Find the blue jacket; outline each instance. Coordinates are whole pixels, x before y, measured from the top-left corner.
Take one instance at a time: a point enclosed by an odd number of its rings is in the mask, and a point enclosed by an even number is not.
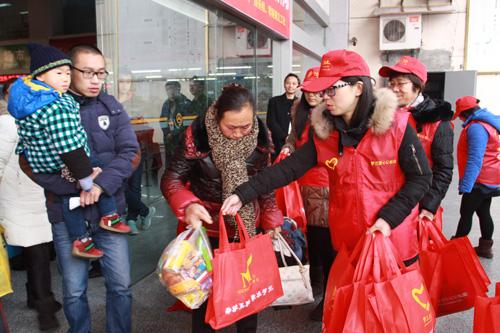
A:
[[[22,119],[30,115],[45,106],[52,103],[60,97],[59,93],[51,87],[40,81],[31,78],[31,76],[18,78],[10,88],[9,95],[8,109],[14,118],[18,119]]]
[[[81,122],[88,136],[88,143],[91,150],[91,156],[95,156],[103,165],[103,172],[93,181],[100,186],[106,194],[115,196],[116,204],[120,214],[125,213],[125,206],[124,187],[133,170],[133,163],[138,161],[139,146],[134,132],[130,123],[130,119],[123,107],[114,97],[102,92],[95,98],[88,98],[71,94],[80,105]],[[58,223],[63,221],[61,195],[79,195],[79,190],[75,188],[75,183],[71,183],[62,178],[59,174],[35,174],[30,176],[41,186],[45,189],[48,215],[50,223]],[[96,204],[85,208],[85,219],[95,223],[101,218]]]
[[[471,193],[477,178],[481,170],[484,156],[489,136],[484,126],[479,123],[474,123],[467,130],[468,155],[463,178],[460,179],[459,192],[464,193]],[[481,121],[489,124],[494,127],[500,132],[500,116],[489,112],[485,107],[475,112],[468,117],[462,126],[465,127],[472,121]]]

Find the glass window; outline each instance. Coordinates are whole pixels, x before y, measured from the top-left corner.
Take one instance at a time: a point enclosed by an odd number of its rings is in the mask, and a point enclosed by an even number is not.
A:
[[[202,7],[194,2],[183,0],[150,0],[144,1],[124,0],[119,2],[116,15],[118,30],[114,39],[103,31],[113,27],[106,10],[97,12],[109,21],[98,33],[98,41],[108,57],[108,71],[112,72],[107,83],[108,90],[116,95],[130,116],[142,149],[144,168],[142,179],[142,200],[147,206],[156,208],[156,215],[151,229],[140,233],[139,237],[131,238],[132,276],[136,280],[152,271],[162,249],[175,234],[177,222],[165,201],[159,188],[159,180],[169,162],[185,128],[217,98],[223,86],[234,82],[244,85],[255,94],[259,111],[265,112],[272,85],[272,43],[270,38],[252,26],[220,10]]]
[[[0,4],[0,40],[8,40],[28,38],[29,36],[29,29],[27,4],[27,0],[20,0],[18,1],[4,2]]]
[[[321,33],[323,37],[323,45],[326,45],[325,34],[325,29],[297,2],[293,2],[293,23],[299,27],[303,30],[308,34],[314,35],[318,35],[318,33]]]
[[[292,66],[293,68],[292,72],[296,74],[300,77],[302,82],[304,77],[307,70],[312,67],[316,67],[320,65],[321,58],[317,57],[313,55],[303,51],[299,48],[294,46],[292,53],[293,62]]]

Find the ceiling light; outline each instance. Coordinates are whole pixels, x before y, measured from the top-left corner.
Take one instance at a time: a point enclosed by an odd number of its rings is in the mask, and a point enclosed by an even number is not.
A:
[[[9,7],[13,5],[10,3],[0,3],[0,8],[5,7]]]

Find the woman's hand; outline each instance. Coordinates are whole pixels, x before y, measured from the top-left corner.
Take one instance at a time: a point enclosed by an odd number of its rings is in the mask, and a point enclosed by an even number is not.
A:
[[[427,218],[428,219],[431,221],[435,220],[434,219],[434,214],[427,210],[423,209],[422,209],[419,215],[419,219]]]
[[[382,218],[378,218],[374,224],[374,225],[371,226],[368,231],[369,233],[373,233],[376,231],[380,231],[384,236],[389,237],[391,234],[391,228],[389,224],[384,220]]]
[[[271,238],[277,239],[278,237],[278,235],[277,234],[281,232],[281,227],[275,227],[277,228],[270,229],[265,232],[271,236]]]
[[[201,228],[203,222],[210,224],[214,223],[209,213],[203,205],[196,203],[192,203],[186,208],[184,222],[194,228]]]
[[[242,203],[240,199],[237,195],[233,194],[224,200],[223,204],[221,208],[221,212],[224,216],[225,215],[235,216],[236,214],[242,206]]]
[[[282,154],[289,156],[290,154],[290,149],[288,147],[284,147],[281,151]]]

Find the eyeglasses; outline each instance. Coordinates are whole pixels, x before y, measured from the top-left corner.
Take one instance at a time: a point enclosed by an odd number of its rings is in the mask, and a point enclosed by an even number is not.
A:
[[[405,85],[411,83],[411,81],[402,82],[390,81],[389,84],[388,84],[391,89],[397,88],[400,89]]]
[[[96,72],[89,70],[83,70],[72,66],[72,68],[82,73],[83,78],[87,79],[91,79],[95,76],[100,80],[104,80],[107,76],[109,73],[105,70],[100,71]]]
[[[344,83],[343,84],[335,85],[331,86],[331,87],[326,89],[322,92],[320,92],[320,96],[323,97],[325,94],[329,96],[330,97],[334,97],[336,94],[336,90],[343,87],[350,86],[353,84],[351,83]]]

